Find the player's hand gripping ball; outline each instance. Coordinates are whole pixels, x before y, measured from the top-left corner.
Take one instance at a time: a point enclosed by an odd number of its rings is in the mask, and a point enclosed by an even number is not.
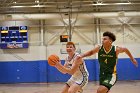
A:
[[[49,56],[48,59],[48,64],[51,66],[55,66],[58,61],[59,63],[60,59],[57,55],[53,54]]]

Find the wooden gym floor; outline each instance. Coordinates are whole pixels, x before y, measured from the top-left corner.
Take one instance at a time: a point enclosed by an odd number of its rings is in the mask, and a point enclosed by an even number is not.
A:
[[[28,83],[12,84],[0,84],[0,93],[61,93],[62,88],[64,84],[64,82],[60,83]],[[117,81],[117,83],[115,85],[115,87],[114,85],[109,93],[140,93],[140,81]],[[92,82],[89,82],[87,86],[85,88],[83,93],[96,93],[96,89],[98,88],[98,82],[94,82],[96,81]]]

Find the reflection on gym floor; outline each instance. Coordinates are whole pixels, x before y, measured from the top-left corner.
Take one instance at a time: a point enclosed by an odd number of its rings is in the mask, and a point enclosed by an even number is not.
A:
[[[64,83],[65,82],[61,82],[59,83],[22,83],[18,84],[20,83],[14,84],[0,84],[0,93],[60,93],[63,87]],[[113,86],[110,92],[111,93],[140,93],[140,81],[116,81],[118,82],[114,85],[116,86]],[[96,93],[96,91],[98,87],[98,82],[94,82],[96,81],[92,82],[89,82],[87,86],[84,89],[83,93]]]

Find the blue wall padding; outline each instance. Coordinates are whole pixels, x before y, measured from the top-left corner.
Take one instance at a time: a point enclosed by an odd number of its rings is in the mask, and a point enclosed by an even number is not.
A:
[[[67,74],[63,74],[60,72],[54,67],[50,66],[47,64],[49,66],[47,68],[48,72],[47,70],[48,76],[48,82],[66,82],[70,77],[71,76]],[[64,64],[64,60],[63,59],[61,63]]]
[[[41,60],[37,61],[20,61],[0,62],[0,83],[20,83],[37,82],[66,82],[70,77],[71,76],[67,74],[63,74],[58,71],[55,67],[52,67],[48,65],[47,60]],[[118,59],[117,69],[118,75],[118,80],[140,80],[140,66],[138,67],[136,68],[128,58]],[[87,68],[89,72],[89,81],[92,81],[99,80],[99,64],[97,59],[87,59],[85,60]],[[139,65],[140,65],[140,58],[135,59],[138,61]],[[62,64],[64,64],[64,60],[62,60]]]
[[[98,75],[99,77],[99,70],[98,61],[95,59],[87,59],[89,60],[85,60],[88,72],[89,72],[89,81],[98,80],[99,79]]]
[[[118,62],[117,68],[118,76],[118,80],[140,80],[140,59],[139,58],[135,59],[138,61],[139,65],[137,68],[135,65],[129,60],[131,59],[119,59]]]
[[[47,72],[46,73],[47,69],[46,71],[47,66],[46,63],[48,62],[44,61],[20,61],[16,62],[0,62],[0,83],[11,83],[26,82],[40,82],[45,81],[47,80],[46,76],[45,76]]]

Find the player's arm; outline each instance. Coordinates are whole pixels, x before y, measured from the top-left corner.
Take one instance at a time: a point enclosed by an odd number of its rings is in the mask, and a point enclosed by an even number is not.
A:
[[[65,72],[66,67],[61,64],[61,62],[56,62],[56,65],[55,66],[61,73],[66,74],[66,70]]]
[[[85,57],[93,55],[96,53],[98,53],[98,52],[100,48],[99,44],[98,46],[91,50],[83,54],[81,54],[82,59],[84,57]]]
[[[116,49],[117,55],[120,53],[126,53],[129,57],[134,65],[137,66],[138,66],[138,63],[134,58],[128,49],[124,47],[117,47],[117,51]]]
[[[61,63],[62,62],[54,62],[57,64],[55,66],[61,73],[66,74],[65,68],[66,69],[68,65],[67,62],[67,60],[65,59],[64,67]]]
[[[83,60],[84,59],[76,57],[72,65],[71,69],[67,69],[67,73],[71,75],[72,75],[76,72],[79,67],[80,64],[82,64]]]
[[[65,60],[64,67],[68,67],[68,63],[66,58]]]
[[[75,73],[82,61],[82,59],[80,57],[79,59],[75,59],[74,63],[72,64],[72,68],[68,68],[64,66],[59,62],[57,62],[57,64],[55,66],[58,70],[64,74],[69,73],[67,74],[73,75]]]

